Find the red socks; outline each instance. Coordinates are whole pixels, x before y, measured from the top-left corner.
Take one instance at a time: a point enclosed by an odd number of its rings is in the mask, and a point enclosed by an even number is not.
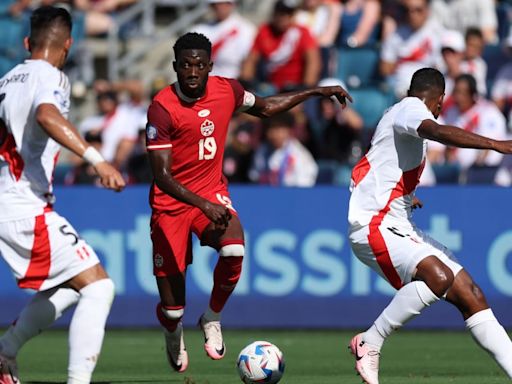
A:
[[[241,274],[243,257],[241,256],[234,256],[226,257],[220,256],[214,271],[214,285],[212,291],[210,302],[210,307],[213,312],[221,312],[231,294],[236,286]]]

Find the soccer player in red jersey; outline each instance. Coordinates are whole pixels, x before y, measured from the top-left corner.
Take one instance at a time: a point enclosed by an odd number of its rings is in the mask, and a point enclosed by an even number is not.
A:
[[[269,117],[286,110],[313,96],[335,97],[344,105],[351,96],[340,86],[320,87],[263,98],[258,97],[246,91],[237,80],[208,75],[214,65],[211,61],[211,43],[203,34],[187,33],[179,38],[174,47],[176,61],[172,64],[177,74],[177,82],[161,90],[154,98],[148,110],[148,122],[146,130],[148,152],[154,179],[150,195],[150,203],[152,208],[151,229],[154,269],[161,300],[156,309],[157,316],[164,329],[168,360],[173,369],[179,372],[185,371],[188,364],[188,357],[183,339],[182,320],[185,306],[185,277],[187,266],[192,260],[191,232],[195,233],[204,245],[212,247],[220,253],[213,277],[214,283],[208,308],[199,319],[199,324],[205,335],[205,349],[208,356],[216,360],[224,357],[225,351],[220,324],[221,312],[239,280],[244,252],[244,240],[243,229],[231,202],[222,169],[224,147],[230,119],[235,111],[243,111],[259,117]]]

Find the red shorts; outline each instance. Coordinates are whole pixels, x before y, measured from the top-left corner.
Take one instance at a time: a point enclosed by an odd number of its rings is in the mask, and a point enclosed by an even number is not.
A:
[[[153,212],[151,219],[151,237],[153,245],[153,272],[156,277],[163,277],[184,272],[188,265],[192,263],[192,231],[199,239],[211,221],[197,207],[191,207],[177,214],[173,214],[168,212]],[[233,215],[237,215],[231,204],[228,191],[222,190],[205,197],[213,203],[222,204],[229,208]],[[239,241],[235,240],[227,241],[228,245]]]

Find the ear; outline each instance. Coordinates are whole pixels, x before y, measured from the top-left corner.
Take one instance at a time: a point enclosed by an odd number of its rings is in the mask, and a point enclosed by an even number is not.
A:
[[[177,63],[178,62],[174,61],[172,62],[172,66],[175,72],[177,72]]]
[[[64,46],[66,50],[70,50],[71,47],[74,41],[72,37],[70,37],[64,42]]]
[[[209,68],[208,72],[211,72],[213,68],[213,64],[214,65],[212,61],[210,61],[209,64]]]
[[[29,37],[24,37],[23,44],[24,42],[24,46],[27,51],[31,52],[30,42]]]

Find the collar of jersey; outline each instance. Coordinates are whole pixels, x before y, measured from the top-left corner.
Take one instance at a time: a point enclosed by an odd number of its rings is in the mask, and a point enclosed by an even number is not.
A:
[[[203,97],[195,98],[191,98],[185,95],[182,91],[179,85],[179,82],[175,82],[175,87],[178,97],[183,101],[187,103],[194,103],[201,99]]]

